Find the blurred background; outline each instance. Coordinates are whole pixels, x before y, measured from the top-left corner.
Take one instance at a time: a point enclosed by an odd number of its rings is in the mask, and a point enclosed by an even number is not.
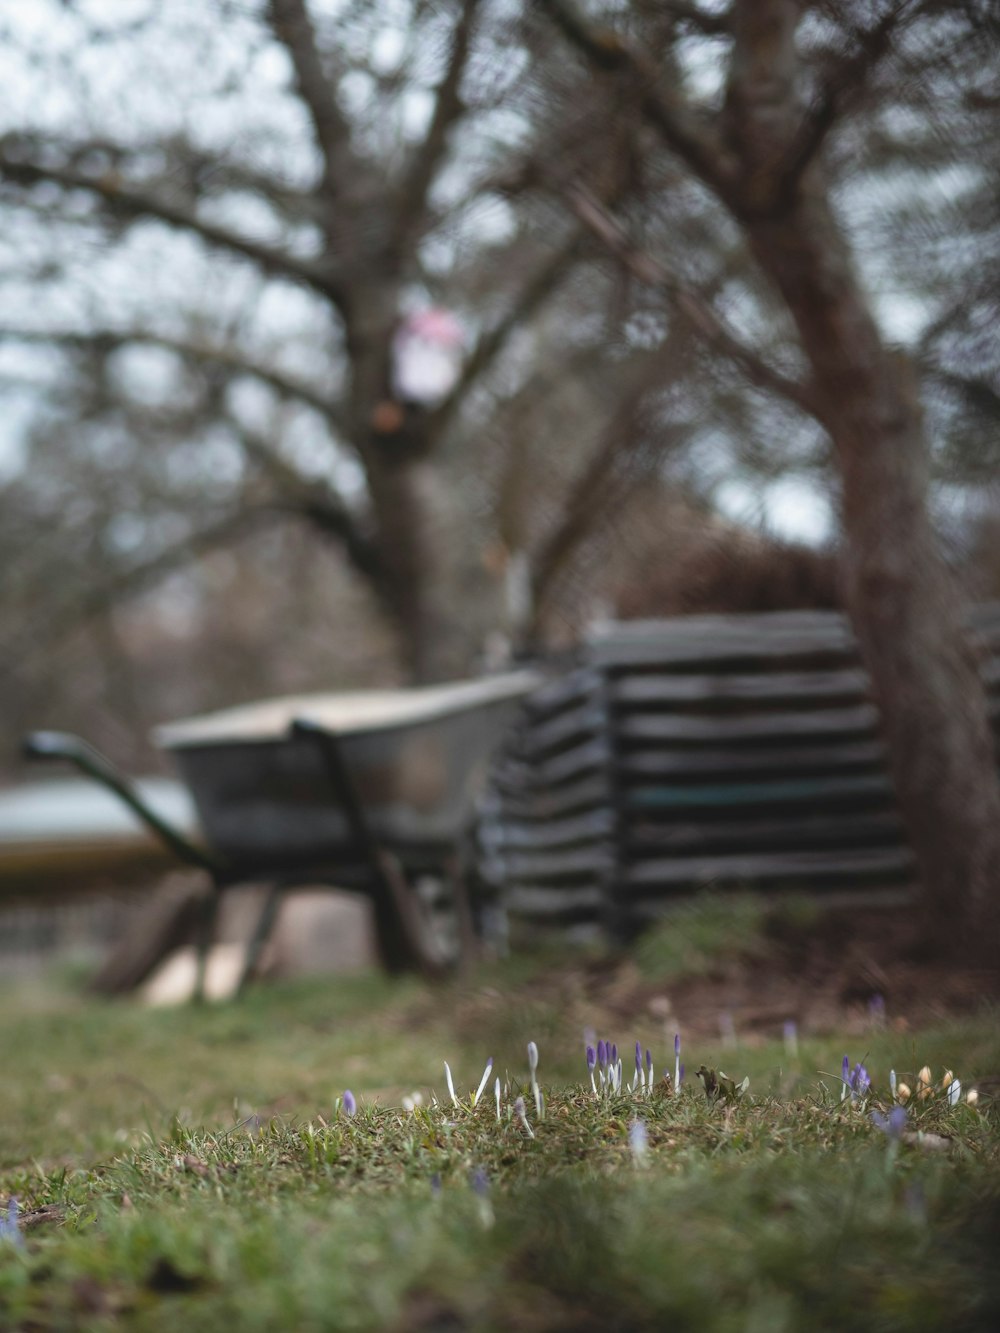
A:
[[[37,725],[81,732],[134,773],[167,773],[148,734],[155,723],[268,695],[449,679],[568,649],[594,619],[838,605],[836,479],[821,428],[705,345],[665,286],[642,282],[572,206],[581,183],[628,228],[629,237],[772,364],[800,375],[803,361],[786,313],[752,261],[740,229],[649,129],[628,80],[597,77],[534,6],[514,0],[203,0],[38,0],[0,6],[0,775],[0,804],[28,774],[18,754],[21,733]],[[916,364],[933,458],[933,511],[946,552],[972,598],[999,594],[1000,219],[997,63],[983,59],[988,5],[919,5],[838,112],[825,148],[835,203],[884,337]],[[720,109],[727,51],[718,7],[634,2],[612,8],[639,48],[650,50],[695,109]],[[873,5],[816,3],[801,24],[802,54],[816,86],[852,54]],[[14,952],[47,927],[30,917]]]

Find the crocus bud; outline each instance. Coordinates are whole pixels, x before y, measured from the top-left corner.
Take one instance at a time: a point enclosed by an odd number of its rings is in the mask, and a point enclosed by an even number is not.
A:
[[[974,1088],[969,1090],[966,1097],[967,1104],[971,1106],[976,1106],[979,1099],[977,1090]]]
[[[345,1090],[343,1097],[343,1106],[345,1111],[348,1116],[353,1116],[356,1112],[357,1107],[355,1098],[353,1094],[350,1090]]]
[[[925,1100],[931,1095],[932,1089],[932,1076],[930,1068],[926,1065],[919,1071],[917,1082],[917,1095],[921,1100]]]
[[[597,1059],[597,1055],[593,1047],[588,1045],[586,1052],[586,1059],[588,1071],[592,1073],[596,1067]]]
[[[532,1074],[536,1071],[539,1058],[537,1044],[533,1041],[528,1042],[527,1049],[529,1065],[529,1069]]]
[[[900,1103],[904,1103],[911,1097],[911,1090],[907,1084],[901,1082],[898,1084],[897,1093],[897,1098]]]

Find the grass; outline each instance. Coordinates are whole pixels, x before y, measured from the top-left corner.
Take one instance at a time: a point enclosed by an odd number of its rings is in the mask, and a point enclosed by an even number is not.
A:
[[[1000,1067],[1000,1032],[990,1011],[917,1034],[875,1030],[864,1039],[802,1039],[793,1059],[779,1039],[731,1052],[685,1040],[684,1059],[751,1077],[749,1093],[736,1104],[709,1101],[690,1075],[680,1091],[594,1099],[584,1065],[580,1019],[589,1013],[575,968],[550,956],[490,968],[438,991],[373,976],[258,989],[237,1005],[153,1013],[56,989],[6,994],[0,1018],[0,1197],[15,1193],[23,1207],[23,1246],[0,1239],[0,1328],[54,1330],[600,1329],[605,1330],[992,1329],[1000,1323],[1000,1288],[993,1251],[1000,1232],[1000,1138],[990,1101],[951,1107],[941,1094],[911,1106],[909,1132],[925,1137],[894,1146],[870,1121],[871,1107],[887,1107],[890,1067],[915,1087],[919,1066],[955,1069],[967,1087]],[[592,1021],[630,1050],[636,1036],[654,1050],[658,1074],[674,1059],[661,1025],[644,1012],[616,1025],[594,1000]],[[844,1051],[869,1066],[875,1091],[867,1107],[840,1100],[837,1076]],[[498,1123],[491,1086],[476,1109],[467,1104],[489,1054],[507,1087]],[[538,1041],[547,1113],[539,1120],[527,1082],[526,1040]],[[647,1126],[648,1150],[637,1158],[629,1134],[637,1117]],[[462,1107],[450,1105],[442,1060],[450,1061]],[[358,1098],[358,1114],[347,1118],[339,1101],[348,1086]],[[534,1139],[511,1110],[524,1094]],[[401,1100],[419,1089],[424,1103],[407,1112]]]

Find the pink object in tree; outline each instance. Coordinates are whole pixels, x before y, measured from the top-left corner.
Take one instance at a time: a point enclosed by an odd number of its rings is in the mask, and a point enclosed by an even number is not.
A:
[[[451,312],[443,308],[431,307],[408,315],[401,324],[393,340],[392,357],[393,392],[398,400],[432,408],[444,401],[457,383],[460,376],[464,354],[465,335],[461,324]]]

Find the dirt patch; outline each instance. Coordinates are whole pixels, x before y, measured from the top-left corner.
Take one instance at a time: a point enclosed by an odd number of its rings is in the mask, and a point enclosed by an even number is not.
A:
[[[733,1036],[748,1044],[781,1037],[785,1023],[794,1020],[800,1034],[865,1032],[878,1022],[900,1032],[938,1023],[953,1015],[972,1012],[1000,994],[1000,971],[959,966],[919,951],[915,923],[907,912],[896,907],[833,911],[798,924],[777,913],[749,949],[716,960],[693,975],[676,975],[660,980],[643,975],[632,956],[567,957],[565,964],[547,967],[514,991],[473,985],[456,1006],[459,1026],[474,1036],[485,1022],[495,1026],[501,1013],[518,1016],[519,1030],[531,1009],[556,1010],[567,1027],[607,1026],[620,1031],[641,1017],[661,1021],[670,1034],[678,1027],[688,1036],[716,1040]]]
[[[752,954],[724,960],[705,975],[683,979],[663,986],[642,982],[641,989],[647,1004],[657,1005],[657,991],[664,992],[685,1030],[702,1035],[724,1035],[730,1023],[742,1034],[780,1035],[786,1021],[794,1021],[801,1033],[866,1030],[877,1020],[899,1031],[923,1026],[978,1009],[985,1001],[1000,994],[1000,971],[958,966],[951,961],[927,956],[918,946],[915,923],[908,913],[896,908],[832,912],[808,929],[785,928],[778,917]]]

